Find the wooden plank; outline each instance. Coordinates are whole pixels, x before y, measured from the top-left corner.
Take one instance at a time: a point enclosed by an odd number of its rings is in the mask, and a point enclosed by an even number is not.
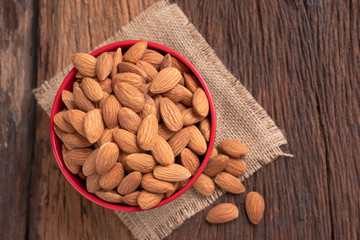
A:
[[[0,239],[21,239],[26,237],[28,228],[27,223],[27,214],[29,207],[30,192],[29,191],[31,159],[34,139],[34,111],[35,102],[31,92],[32,89],[35,85],[34,77],[36,73],[34,70],[35,65],[34,38],[33,30],[34,26],[34,1],[12,1],[6,0],[1,2],[0,15],[0,117],[1,121],[0,130],[0,154],[1,158],[0,165],[0,189],[1,193],[0,204],[1,208],[0,221]]]

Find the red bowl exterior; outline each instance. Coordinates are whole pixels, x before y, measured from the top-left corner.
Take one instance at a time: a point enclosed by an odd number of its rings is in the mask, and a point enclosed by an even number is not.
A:
[[[56,160],[63,174],[73,187],[82,195],[91,201],[103,207],[119,211],[132,212],[145,211],[139,207],[135,207],[124,205],[111,203],[104,201],[86,190],[85,182],[77,176],[75,176],[68,171],[63,161],[61,151],[61,141],[57,136],[54,130],[54,115],[60,111],[62,111],[64,107],[61,97],[61,92],[64,90],[71,90],[77,71],[74,67],[65,78],[56,95],[51,112],[50,123],[50,135],[52,147]],[[156,208],[171,202],[185,192],[197,179],[203,171],[208,161],[212,151],[214,143],[216,130],[216,119],[214,102],[209,89],[203,78],[197,69],[183,56],[174,50],[158,43],[148,41],[148,48],[154,49],[164,53],[169,53],[187,66],[196,77],[204,90],[208,99],[210,107],[211,133],[210,140],[208,144],[208,149],[200,166],[197,172],[185,186],[168,198],[164,199],[153,208]],[[127,49],[139,41],[140,40],[129,40],[127,41],[122,41],[110,44],[100,48],[91,53],[89,53],[95,57],[99,56],[101,53],[109,51],[114,51],[118,48]]]

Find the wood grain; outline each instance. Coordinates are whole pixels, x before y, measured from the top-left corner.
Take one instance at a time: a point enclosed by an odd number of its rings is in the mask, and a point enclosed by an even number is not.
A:
[[[235,221],[221,225],[210,225],[205,220],[207,209],[188,220],[166,239],[358,239],[360,235],[360,187],[359,147],[360,137],[360,97],[358,90],[360,83],[360,36],[359,1],[304,0],[288,1],[265,0],[249,1],[196,1],[175,0],[229,69],[247,88],[286,134],[289,141],[288,150],[296,156],[292,159],[281,158],[262,168],[244,183],[248,191],[254,190],[263,194],[266,204],[265,216],[258,226],[252,226],[246,216],[244,206],[245,194],[239,195],[226,194],[216,202],[231,202],[240,207],[240,217]],[[79,195],[62,176],[57,166],[51,150],[48,128],[49,117],[38,107],[35,112],[30,90],[35,82],[29,76],[36,76],[38,86],[68,64],[72,53],[89,51],[118,30],[155,1],[94,1],[57,1],[41,0],[24,4],[16,1],[6,0],[0,15],[0,58],[9,60],[0,62],[0,75],[1,79],[0,100],[1,128],[0,153],[4,159],[0,164],[1,189],[4,194],[0,201],[2,209],[6,209],[0,218],[0,239],[78,239],[82,238],[107,239],[113,238],[132,239],[131,234],[112,211],[97,206]],[[17,187],[13,190],[13,181]]]

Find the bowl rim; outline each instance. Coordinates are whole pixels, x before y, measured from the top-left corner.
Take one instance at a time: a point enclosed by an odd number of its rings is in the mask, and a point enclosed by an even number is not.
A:
[[[95,195],[87,191],[82,179],[72,174],[66,167],[63,161],[61,152],[61,141],[57,136],[54,129],[54,115],[64,109],[64,105],[61,98],[61,94],[63,90],[71,90],[77,71],[75,66],[66,76],[60,86],[55,97],[51,112],[50,121],[50,136],[52,149],[57,163],[61,171],[69,183],[83,196],[92,202],[103,207],[117,211],[132,212],[147,211],[139,207],[129,206],[106,202]],[[208,86],[200,73],[190,61],[176,51],[168,47],[158,43],[147,41],[149,49],[153,49],[165,53],[169,53],[188,67],[195,76],[201,85],[208,99],[210,108],[211,133],[207,151],[199,168],[195,174],[186,185],[169,197],[161,201],[155,206],[152,209],[162,206],[174,200],[183,194],[187,190],[188,190],[201,174],[203,171],[210,157],[214,144],[216,132],[216,116],[214,102]],[[128,40],[124,41],[120,41],[109,44],[99,48],[89,54],[95,57],[99,56],[102,53],[116,50],[120,47],[123,49],[127,49],[136,43],[143,40]]]

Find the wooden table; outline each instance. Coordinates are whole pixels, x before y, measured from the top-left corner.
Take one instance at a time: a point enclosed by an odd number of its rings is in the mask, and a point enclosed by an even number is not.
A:
[[[230,71],[239,78],[285,133],[289,142],[287,150],[295,155],[293,159],[281,158],[262,168],[244,183],[248,190],[256,190],[264,195],[267,207],[263,221],[257,226],[251,225],[246,216],[244,206],[244,195],[226,195],[216,202],[235,202],[240,208],[240,219],[224,225],[209,225],[204,219],[206,211],[197,214],[172,233],[167,239],[360,239],[360,91],[360,5],[359,1],[300,0],[290,1],[273,0],[243,1],[197,1],[175,0],[213,48]],[[58,168],[51,150],[49,135],[49,118],[36,103],[31,91],[70,63],[70,56],[76,52],[87,52],[117,31],[154,2],[146,0],[132,1],[128,0],[98,1],[3,0],[0,5],[0,113],[1,119],[0,136],[0,174],[1,192],[0,239],[132,239],[131,234],[113,212],[93,204],[76,192],[64,178]]]

